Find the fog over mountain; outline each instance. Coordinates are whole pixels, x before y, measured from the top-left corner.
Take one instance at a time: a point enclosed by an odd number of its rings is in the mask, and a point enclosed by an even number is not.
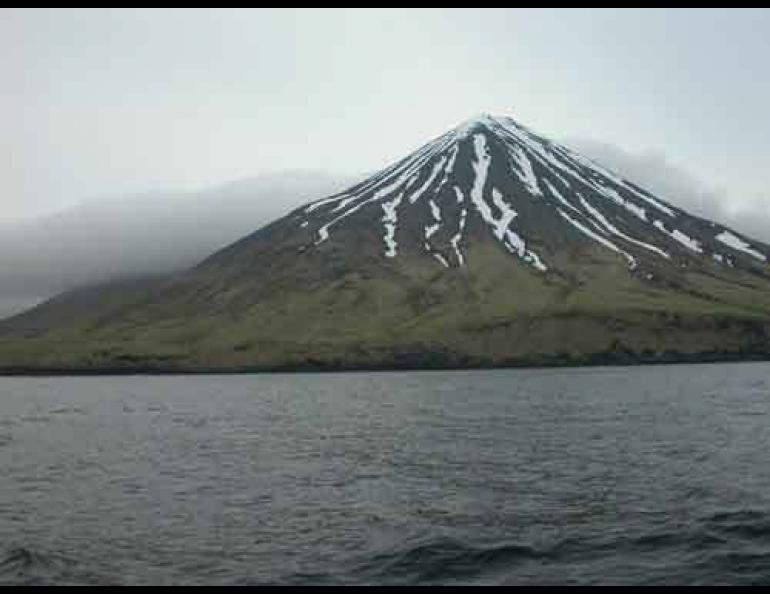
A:
[[[55,214],[19,222],[7,222],[0,226],[0,317],[10,315],[66,289],[120,277],[169,272],[189,267],[225,245],[289,211],[303,202],[339,191],[356,179],[315,171],[301,170],[267,174],[195,192],[161,192],[92,201]],[[708,184],[672,163],[672,159],[662,152],[637,154],[606,142],[588,139],[570,139],[567,144],[640,185],[649,188],[678,206],[699,215],[722,222],[758,239],[770,241],[770,208],[765,200],[742,197],[741,201],[729,193],[711,189]]]
[[[214,251],[261,226],[309,199],[334,192],[350,180],[318,172],[302,171],[287,171],[234,182],[196,192],[161,192],[92,201],[55,214],[19,222],[8,222],[0,226],[0,317],[11,314],[62,291],[83,285],[128,276],[170,272],[191,266]]]
[[[733,188],[728,191],[711,187],[707,180],[698,179],[686,170],[674,164],[671,157],[663,152],[633,153],[610,143],[587,139],[573,139],[566,143],[598,162],[647,188],[678,206],[695,214],[724,223],[758,239],[770,242],[770,189],[763,195],[747,195]]]

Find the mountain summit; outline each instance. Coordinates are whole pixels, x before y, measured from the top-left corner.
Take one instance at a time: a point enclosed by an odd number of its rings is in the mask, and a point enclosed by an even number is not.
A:
[[[444,366],[765,357],[770,351],[770,247],[716,223],[695,217],[566,147],[542,137],[512,119],[484,114],[466,121],[378,173],[340,193],[311,202],[209,257],[188,273],[159,281],[98,287],[66,294],[0,326],[9,347],[0,350],[0,366],[22,368],[260,369],[264,368]]]
[[[708,258],[722,265],[764,268],[770,248],[716,224],[694,217],[563,146],[539,136],[512,119],[484,114],[469,120],[426,145],[404,159],[342,193],[315,201],[294,213],[291,220],[313,237],[313,246],[335,240],[336,231],[352,226],[364,226],[381,237],[383,257],[396,258],[401,253],[424,253],[445,267],[471,266],[464,251],[473,238],[486,232],[495,238],[505,250],[533,269],[544,272],[559,265],[551,259],[568,246],[580,247],[597,246],[618,255],[636,275],[663,263],[684,266],[692,259]]]

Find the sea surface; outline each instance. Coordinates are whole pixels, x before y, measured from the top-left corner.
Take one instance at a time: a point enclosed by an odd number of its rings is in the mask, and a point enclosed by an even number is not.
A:
[[[770,584],[770,363],[529,370],[248,375],[0,378],[0,584],[225,584]]]

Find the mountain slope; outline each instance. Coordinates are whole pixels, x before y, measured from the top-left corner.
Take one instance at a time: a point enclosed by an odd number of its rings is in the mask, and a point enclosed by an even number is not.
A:
[[[138,288],[98,288],[65,295],[1,325],[0,366],[8,369],[246,369],[294,367],[370,367],[472,365],[763,357],[770,353],[770,277],[767,263],[770,247],[718,224],[690,215],[572,151],[533,133],[512,119],[479,115],[432,141],[400,161],[340,194],[316,200],[212,255],[186,274],[150,281]]]

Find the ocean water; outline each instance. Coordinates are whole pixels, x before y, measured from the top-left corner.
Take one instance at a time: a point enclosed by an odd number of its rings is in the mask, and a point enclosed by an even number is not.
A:
[[[61,378],[0,378],[0,584],[770,584],[770,365],[758,363],[542,370]]]

